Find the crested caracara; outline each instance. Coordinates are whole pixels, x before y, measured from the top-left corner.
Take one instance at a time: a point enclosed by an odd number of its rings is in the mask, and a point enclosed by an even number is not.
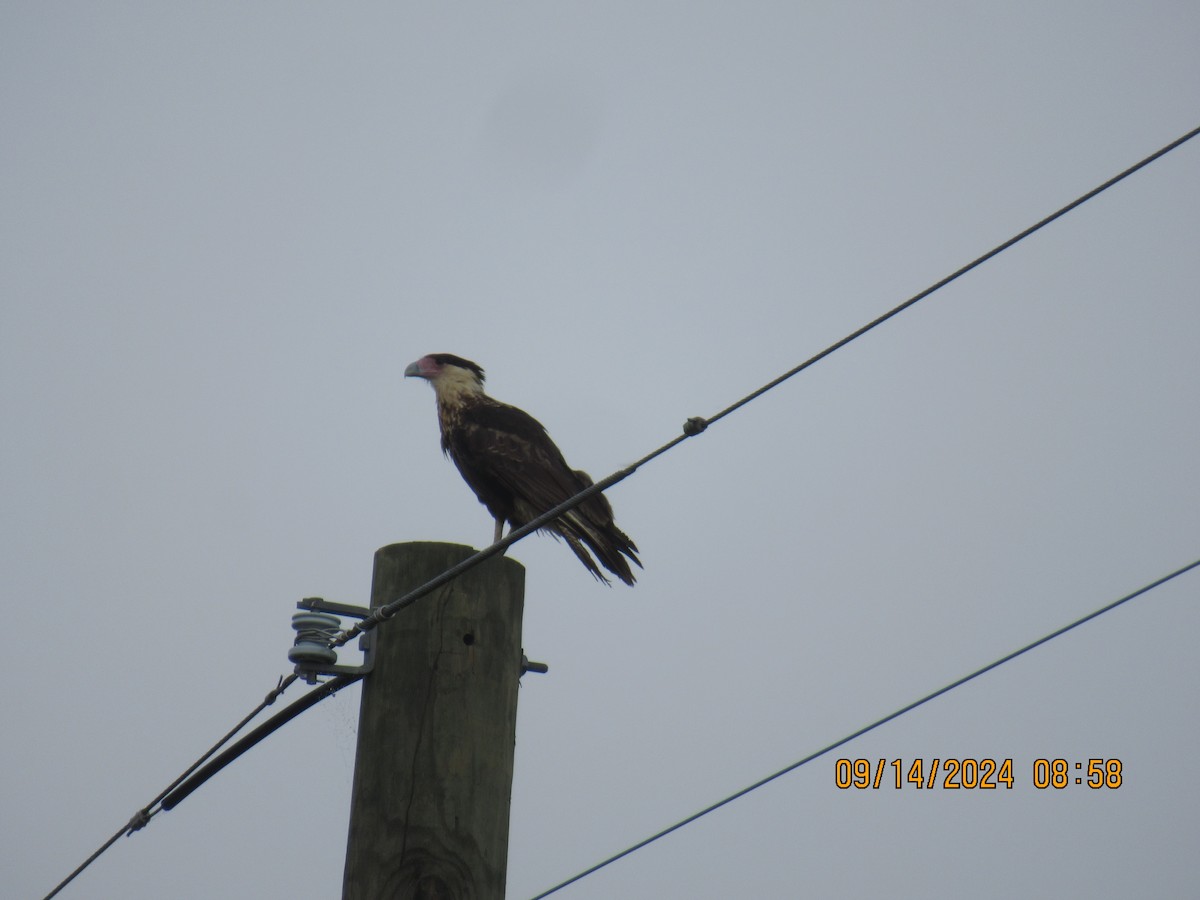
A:
[[[478,364],[451,354],[429,354],[408,366],[404,375],[425,378],[435,391],[443,452],[452,459],[466,482],[495,519],[495,541],[500,539],[505,521],[513,528],[520,527],[594,483],[585,472],[571,469],[543,426],[526,412],[488,397],[484,391],[484,371]],[[628,561],[640,565],[635,544],[615,525],[611,506],[603,494],[596,494],[543,528],[564,539],[586,568],[600,581],[608,582],[595,561],[630,586],[636,582]]]

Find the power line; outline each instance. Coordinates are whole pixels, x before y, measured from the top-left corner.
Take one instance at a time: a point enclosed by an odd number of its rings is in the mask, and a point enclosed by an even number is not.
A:
[[[171,810],[218,772],[285,724],[321,701],[362,679],[362,672],[340,674],[331,678],[292,703],[248,734],[182,783],[176,782],[176,786],[161,799],[161,810]]]
[[[540,900],[629,855],[814,760],[954,689],[1083,624],[1200,566],[1198,559],[1036,640],[877,720],[693,814],[541,893],[530,900]]]
[[[371,630],[417,600],[507,548],[593,496],[624,480],[644,465],[733,412],[945,286],[1200,134],[1197,127],[917,294],[709,418],[691,417],[684,424],[682,433],[634,463],[593,484],[421,586],[380,608],[351,628],[338,634],[330,646],[342,646],[359,634]],[[850,740],[1069,629],[1199,564],[1200,560],[1158,582],[1072,624],[928,696],[797,763],[708,808],[538,896],[543,897],[628,854]],[[165,807],[160,803],[275,699],[298,677],[290,674],[256,708],[145,807],[44,898],[50,900],[123,835],[132,835]],[[186,792],[180,790],[171,807],[205,780],[197,777]],[[327,691],[279,723],[286,721],[332,692]],[[215,763],[206,770],[209,776],[219,768]]]
[[[891,318],[1004,251],[1173,150],[1200,134],[1199,126],[1138,162],[999,245],[978,257],[944,278],[792,369],[708,419],[708,425],[731,413]]]
[[[109,848],[122,836],[129,836],[147,825],[152,818],[164,808],[160,803],[263,710],[274,702],[299,677],[293,674],[286,677],[281,676],[276,686],[255,708],[199,758],[153,800],[135,813],[133,817],[49,893],[44,900],[50,900]]]
[[[602,492],[633,474],[639,468],[689,438],[701,433],[711,424],[723,418],[838,350],[1088,201],[1200,134],[1197,127],[1168,144],[958,269],[927,288],[709,418],[693,417],[686,421],[681,434],[632,464],[593,484],[489,546],[399,598],[375,610],[371,615],[337,636],[332,646],[342,646],[359,634],[371,630],[417,600],[491,557],[503,553],[508,547],[549,523],[594,495]]]

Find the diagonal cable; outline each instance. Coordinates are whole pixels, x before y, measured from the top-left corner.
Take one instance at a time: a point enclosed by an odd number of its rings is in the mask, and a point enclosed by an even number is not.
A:
[[[338,634],[330,646],[343,646],[354,637],[378,626],[401,610],[471,568],[504,552],[507,548],[593,496],[624,480],[644,465],[733,412],[945,286],[1200,134],[1197,127],[917,294],[709,418],[693,417],[685,422],[682,433],[637,461],[594,484],[403,596],[379,608],[355,626]],[[281,681],[262,703],[164,790],[47,895],[46,900],[56,895],[123,835],[130,835],[146,825],[162,808],[161,801],[184,781],[288,687],[298,676],[292,675]],[[635,850],[852,739],[1039,644],[1107,610],[1107,608],[1070,625],[877,722],[705,810],[539,896],[542,897]],[[1199,561],[1162,580],[1167,580],[1197,565]],[[1108,608],[1133,598],[1133,594]]]
[[[1200,126],[1188,132],[1000,244],[813,356],[707,419],[696,416],[685,421],[682,433],[636,462],[589,486],[562,503],[399,598],[374,610],[372,614],[336,637],[332,646],[342,646],[356,636],[372,629],[401,610],[475,566],[505,551],[508,547],[551,522],[595,494],[600,493],[631,475],[640,467],[668,451],[688,438],[701,433],[711,424],[723,418],[838,350],[1083,204],[1200,134]]]
[[[272,704],[299,677],[293,674],[286,677],[281,676],[275,688],[246,716],[146,806],[138,810],[128,822],[52,890],[44,900],[50,900],[80,874],[122,836],[129,836],[147,825],[153,816],[162,810],[161,801],[181,784],[264,709]]]
[[[1012,652],[930,693],[785,767],[625,849],[580,873],[535,896],[532,900],[540,900],[570,885],[715,811],[875,729],[1069,631],[1200,566],[1198,559]]]

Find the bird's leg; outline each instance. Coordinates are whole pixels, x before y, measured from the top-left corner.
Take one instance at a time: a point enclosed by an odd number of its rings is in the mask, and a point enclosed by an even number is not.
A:
[[[504,520],[501,518],[496,518],[495,523],[494,536],[493,543],[499,542],[502,537],[504,524]]]

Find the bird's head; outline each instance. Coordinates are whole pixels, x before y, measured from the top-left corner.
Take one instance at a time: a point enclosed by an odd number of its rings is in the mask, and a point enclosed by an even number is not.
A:
[[[439,397],[446,397],[457,394],[477,394],[483,392],[484,370],[476,363],[448,353],[438,353],[425,356],[409,365],[404,371],[405,377],[417,377],[427,379]]]

